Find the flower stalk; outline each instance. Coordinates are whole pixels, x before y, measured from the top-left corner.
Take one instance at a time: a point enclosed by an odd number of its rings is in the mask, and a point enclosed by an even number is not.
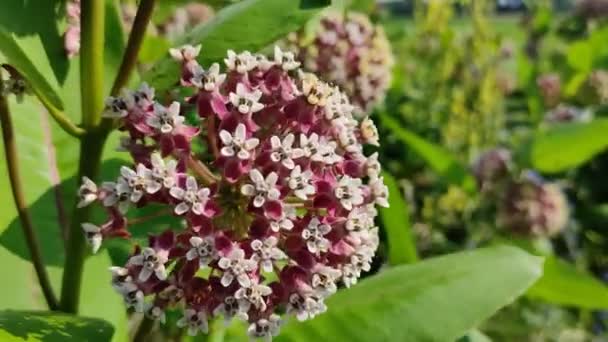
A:
[[[97,176],[106,135],[98,133],[96,128],[100,121],[103,108],[103,93],[99,90],[103,88],[103,67],[105,4],[103,0],[90,0],[81,2],[81,58],[80,67],[82,115],[82,125],[87,131],[81,140],[80,151],[79,178],[85,176],[95,180]],[[60,309],[65,312],[76,313],[78,308],[85,253],[84,239],[81,229],[81,223],[86,221],[90,214],[90,209],[84,209],[74,208],[68,231],[68,238],[66,246],[66,257],[64,267],[60,304]]]
[[[136,64],[139,51],[143,42],[144,37],[155,6],[156,0],[142,0],[137,11],[122,62],[120,66],[118,74],[115,80],[110,94],[113,96],[117,95],[120,91],[127,83]]]
[[[2,94],[2,80],[0,80],[0,121],[2,128],[2,134],[6,160],[14,201],[17,208],[23,231],[33,265],[39,281],[40,286],[48,306],[50,310],[58,310],[58,303],[49,280],[42,258],[40,247],[36,234],[34,230],[32,221],[28,211],[20,176],[15,137],[7,99]]]

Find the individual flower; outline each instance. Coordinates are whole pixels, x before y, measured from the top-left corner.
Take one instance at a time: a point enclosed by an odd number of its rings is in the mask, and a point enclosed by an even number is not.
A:
[[[340,203],[346,210],[351,210],[353,206],[362,204],[364,200],[363,193],[362,188],[361,190],[362,180],[359,178],[352,178],[349,176],[343,176],[338,182],[334,192]]]
[[[174,212],[178,215],[182,215],[190,211],[196,215],[208,215],[205,209],[210,197],[210,190],[207,188],[199,188],[196,179],[189,175],[186,180],[186,189],[176,186],[171,188],[170,192],[171,196],[180,201],[175,207]]]
[[[310,196],[315,194],[315,188],[312,184],[313,171],[309,170],[302,172],[300,165],[296,165],[291,172],[288,181],[289,188],[293,191],[295,196],[305,201]]]
[[[77,207],[80,208],[87,206],[97,200],[98,196],[98,189],[96,184],[86,176],[82,176],[82,183],[78,191],[79,203],[78,201]]]
[[[227,58],[224,61],[229,70],[234,71],[238,73],[243,74],[248,72],[255,68],[257,63],[255,58],[250,52],[246,51],[238,54],[229,49]]]
[[[189,240],[191,247],[188,251],[186,255],[188,260],[193,260],[198,259],[200,268],[208,266],[217,256],[217,252],[215,248],[215,242],[212,237],[208,237],[202,238],[198,236],[192,236]]]
[[[261,269],[265,272],[272,272],[273,270],[274,262],[282,260],[286,258],[285,254],[282,250],[277,247],[278,239],[274,236],[270,236],[264,240],[260,240],[256,239],[251,242],[251,248],[253,252],[252,260],[256,261]]]
[[[220,138],[224,146],[221,149],[221,155],[225,157],[231,157],[236,156],[242,160],[247,160],[251,158],[251,153],[259,144],[259,139],[255,138],[246,138],[246,128],[244,124],[238,124],[235,132],[231,134],[225,130],[219,131]]]
[[[253,306],[257,310],[262,312],[266,311],[267,307],[266,302],[266,297],[272,293],[272,289],[266,285],[253,283],[248,287],[242,287],[237,290],[235,294],[235,298],[239,301],[244,302],[246,308]]]
[[[142,266],[137,279],[141,282],[147,281],[153,273],[159,280],[165,280],[167,277],[167,273],[165,268],[165,264],[168,260],[167,253],[157,251],[152,248],[146,247],[141,253],[130,258],[128,262],[129,265]]]
[[[254,261],[245,258],[245,254],[243,250],[239,248],[233,248],[226,257],[220,257],[218,264],[221,269],[225,271],[221,279],[221,284],[224,286],[228,286],[236,279],[240,286],[245,287],[251,286],[251,280],[248,273],[254,270],[256,266]]]
[[[250,197],[254,197],[253,204],[256,207],[262,207],[267,200],[273,201],[274,200],[278,200],[280,196],[280,192],[276,187],[278,180],[278,174],[274,172],[269,173],[265,178],[259,170],[253,169],[249,174],[251,180],[254,184],[246,184],[241,187],[242,194]]]
[[[297,56],[299,60],[303,62],[304,67],[316,73],[324,79],[332,82],[344,90],[356,108],[358,115],[370,112],[373,107],[382,101],[391,81],[391,72],[393,60],[389,42],[381,26],[374,26],[365,15],[353,12],[342,15],[330,12],[321,17],[321,21],[311,40],[304,31],[293,35],[290,42],[298,51]]]
[[[167,311],[183,307],[184,315],[178,324],[193,334],[207,331],[208,321],[221,315],[226,322],[234,318],[247,320],[249,336],[268,340],[277,335],[281,321],[278,312],[293,315],[302,320],[311,318],[325,311],[325,299],[335,293],[339,285],[352,286],[363,272],[368,271],[379,243],[378,230],[374,223],[377,205],[387,205],[387,189],[383,182],[377,154],[367,157],[363,145],[376,143],[374,125],[368,118],[362,124],[355,118],[348,98],[336,86],[331,86],[313,74],[302,72],[292,53],[275,48],[274,58],[229,51],[224,71],[216,64],[207,69],[197,63],[198,47],[186,46],[171,51],[182,70],[175,78],[176,89],[172,89],[169,105],[154,97],[155,90],[145,85],[135,91],[125,91],[108,101],[106,110],[126,136],[121,141],[121,150],[129,153],[134,163],[120,167],[120,176],[99,186],[84,178],[78,192],[81,205],[100,204],[109,218],[102,224],[90,223],[83,225],[83,230],[94,251],[108,238],[129,238],[130,224],[166,214],[178,222],[159,235],[151,235],[146,243],[136,243],[125,265],[112,267],[112,285],[128,306],[152,319],[162,321]],[[354,41],[363,42],[365,37],[354,26],[347,29]],[[207,146],[193,152],[193,139],[198,133]],[[201,120],[186,120],[182,113],[197,113]],[[189,94],[181,99],[178,94]]]
[[[207,314],[203,311],[198,311],[192,308],[188,308],[184,310],[184,315],[181,319],[177,321],[177,327],[187,327],[188,334],[191,336],[196,336],[199,331],[203,333],[208,333],[208,321]]]
[[[292,170],[295,166],[294,158],[295,160],[303,156],[304,153],[302,149],[298,148],[292,148],[295,141],[295,136],[292,134],[287,134],[282,141],[278,136],[272,136],[270,140],[271,144],[271,152],[270,157],[272,161],[276,163],[280,163],[286,168]]]
[[[310,221],[306,227],[302,231],[301,235],[306,244],[308,251],[314,254],[321,252],[325,252],[329,249],[330,245],[330,241],[325,237],[331,230],[331,226],[327,224],[322,224],[318,218],[314,216]]]
[[[92,252],[95,253],[99,250],[102,242],[103,236],[101,233],[101,227],[99,227],[90,223],[83,223],[82,228],[85,234],[85,237],[88,243],[91,247]]]
[[[179,62],[184,62],[193,61],[200,53],[202,47],[200,44],[195,46],[189,45],[185,45],[179,48],[175,48],[169,49],[169,53],[173,59]]]
[[[271,314],[268,318],[261,318],[256,321],[249,326],[247,331],[248,335],[252,338],[260,338],[267,342],[271,341],[273,337],[278,335],[281,323],[280,316],[275,314]]]
[[[185,118],[180,115],[180,104],[177,102],[173,102],[168,108],[161,105],[156,105],[152,114],[152,116],[147,119],[147,124],[151,127],[157,130],[163,134],[168,134],[179,128],[184,122]]]
[[[258,112],[264,108],[263,104],[259,102],[262,95],[262,91],[258,90],[249,91],[243,83],[239,83],[236,88],[236,92],[231,92],[229,96],[231,104],[237,109],[239,113],[244,114],[249,114],[253,113]]]

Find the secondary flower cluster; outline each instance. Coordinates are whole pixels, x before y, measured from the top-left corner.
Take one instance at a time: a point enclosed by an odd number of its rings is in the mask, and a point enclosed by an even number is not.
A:
[[[517,180],[510,184],[499,206],[498,223],[515,233],[534,236],[553,236],[562,231],[568,223],[569,215],[569,209],[566,197],[560,188],[555,183],[546,183],[535,174],[531,172],[526,172]]]
[[[81,207],[98,201],[107,211],[109,219],[101,225],[82,224],[86,235],[95,252],[105,237],[129,237],[127,212],[152,203],[166,205],[172,214],[184,221],[186,227],[151,237],[148,246],[136,248],[125,266],[112,268],[113,286],[123,297],[127,305],[163,321],[166,308],[183,307],[184,317],[177,323],[191,334],[207,331],[208,320],[215,315],[249,321],[249,336],[268,339],[277,334],[282,311],[304,321],[326,310],[324,299],[336,291],[338,284],[352,286],[363,272],[368,270],[378,244],[378,231],[374,224],[376,205],[387,206],[387,189],[383,182],[376,153],[368,157],[363,154],[363,143],[377,145],[378,136],[372,120],[356,121],[347,97],[336,87],[331,87],[312,74],[302,72],[292,53],[275,48],[273,59],[249,53],[228,51],[225,74],[217,63],[205,69],[195,61],[201,47],[186,46],[169,52],[181,65],[181,85],[193,93],[184,103],[173,102],[165,106],[154,99],[154,90],[145,85],[138,90],[107,100],[106,116],[117,119],[128,134],[121,146],[132,155],[134,166],[122,166],[117,180],[98,185],[85,178],[79,191]],[[214,160],[209,168],[193,155],[191,145],[198,135],[205,136]],[[187,108],[195,108],[201,119],[201,127],[190,127],[182,114]]]
[[[391,69],[394,63],[389,42],[381,26],[374,26],[365,15],[352,12],[345,15],[331,12],[323,17],[311,43],[305,32],[292,35],[291,40],[298,52],[298,59],[302,61],[306,69],[313,71],[323,79],[337,84],[346,92],[353,103],[366,113],[383,100],[391,80]]]
[[[503,148],[496,148],[483,153],[476,161],[473,166],[474,174],[481,189],[488,199],[495,203],[498,210],[497,219],[498,225],[516,234],[531,236],[552,236],[562,231],[567,225],[569,218],[569,208],[566,196],[557,184],[547,182],[531,171],[525,171],[519,176],[514,175],[512,171],[511,152]]]

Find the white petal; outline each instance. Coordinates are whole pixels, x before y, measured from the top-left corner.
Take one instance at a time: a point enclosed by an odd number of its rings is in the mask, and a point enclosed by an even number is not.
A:
[[[254,170],[251,170],[249,175],[251,180],[256,184],[264,182],[264,178],[260,171],[256,169],[252,169]]]
[[[234,147],[228,146],[224,146],[226,147],[222,147],[220,152],[222,156],[229,157],[230,157],[234,156],[235,152],[233,148]]]
[[[254,199],[253,204],[256,208],[262,207],[265,202],[265,201],[264,197],[260,196],[256,196]]]
[[[220,139],[224,145],[228,145],[232,143],[232,137],[230,133],[225,130],[221,130],[219,134]]]
[[[195,178],[191,176],[188,176],[186,182],[186,186],[187,190],[196,190],[198,189],[198,185]]]
[[[198,253],[196,249],[193,248],[187,251],[186,256],[187,260],[193,260],[199,257]]]
[[[190,209],[189,205],[183,202],[180,202],[175,208],[175,210],[174,210],[177,215],[181,215],[185,213]]]
[[[234,278],[234,277],[231,273],[227,272],[225,273],[224,273],[221,279],[221,283],[224,287],[228,287],[232,282]]]
[[[174,187],[170,189],[170,192],[171,196],[177,199],[183,199],[185,192],[182,188],[176,187]]]
[[[246,129],[245,125],[241,123],[240,125],[239,123],[235,131],[235,138],[239,140],[240,141],[245,141],[246,135]]]
[[[139,281],[144,282],[148,280],[152,274],[153,273],[152,270],[149,269],[145,267],[143,267],[140,272],[138,278]]]

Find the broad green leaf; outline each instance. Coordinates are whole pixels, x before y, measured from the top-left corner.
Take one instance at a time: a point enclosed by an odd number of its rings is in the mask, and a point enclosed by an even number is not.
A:
[[[532,166],[542,172],[560,172],[577,167],[585,163],[604,150],[608,145],[608,136],[606,132],[608,129],[608,119],[597,119],[587,123],[572,123],[556,125],[538,133],[532,141],[529,152],[529,156]]]
[[[542,275],[542,259],[531,255],[513,247],[500,246],[444,256],[409,265],[394,267],[367,279],[347,290],[341,290],[327,301],[328,311],[312,320],[301,323],[291,321],[284,326],[276,341],[349,341],[353,342],[382,341],[452,341],[464,335],[492,315],[500,308],[512,302]]]
[[[593,64],[593,52],[592,45],[587,41],[578,41],[569,45],[566,53],[569,66],[578,71],[587,72],[585,71],[590,71]]]
[[[166,39],[162,37],[147,35],[144,40],[138,57],[139,61],[146,64],[153,63],[160,59],[164,57],[171,46],[170,42]]]
[[[479,330],[476,329],[471,331],[466,335],[459,339],[458,338],[458,342],[491,342],[492,340],[486,335],[479,331]]]
[[[399,123],[387,114],[381,116],[381,124],[390,129],[395,136],[405,144],[421,158],[427,162],[430,168],[434,170],[445,181],[450,184],[455,184],[461,186],[468,191],[474,191],[475,187],[475,182],[472,176],[466,168],[453,156],[447,151],[439,146],[425,140],[405,128],[401,127]]]
[[[244,0],[223,9],[208,23],[198,27],[177,41],[176,45],[191,44],[202,44],[202,51],[198,59],[203,66],[207,66],[211,63],[221,61],[226,55],[227,50],[231,49],[237,51],[247,50],[255,52],[271,44],[289,33],[297,30],[322,8],[329,5],[329,1],[319,0]],[[142,77],[160,92],[167,89],[179,80],[179,65],[166,54],[164,58]]]
[[[34,64],[9,33],[5,31],[0,27],[0,52],[4,55],[6,62],[14,67],[22,74],[36,94],[44,98],[49,103],[55,107],[61,109],[63,108],[63,104],[59,96],[49,83],[43,74],[41,74]]]
[[[568,306],[572,306],[589,309],[604,309],[608,308],[608,287],[599,280],[590,274],[580,271],[570,264],[554,257],[547,257],[544,266],[544,274],[534,286],[528,291],[527,296],[556,304]]]
[[[112,326],[103,320],[50,312],[22,311],[0,311],[0,340],[6,342],[30,341],[31,342],[79,342],[83,341],[100,342],[105,342],[110,341],[114,330]]]
[[[386,233],[388,245],[388,259],[390,264],[394,265],[414,262],[418,260],[415,239],[412,233],[409,215],[409,208],[401,193],[400,189],[395,179],[389,173],[383,173],[384,181],[388,188],[389,192],[389,198],[390,208],[381,208],[380,213],[384,229]]]

